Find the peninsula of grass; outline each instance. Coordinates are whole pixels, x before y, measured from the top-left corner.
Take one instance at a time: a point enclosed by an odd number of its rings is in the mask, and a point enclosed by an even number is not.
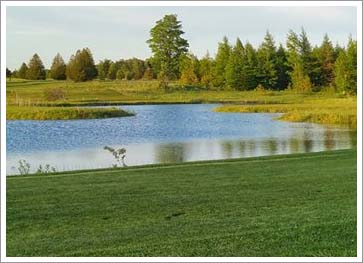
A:
[[[134,114],[123,110],[118,108],[93,108],[71,107],[47,107],[23,106],[19,107],[13,106],[7,106],[7,113],[6,111],[7,120],[63,120],[86,119],[92,119],[109,118],[124,117],[133,116]]]
[[[271,104],[239,105],[224,105],[220,106],[215,109],[216,112],[232,112],[251,113],[249,112],[258,113],[283,113],[278,119],[280,120],[296,122],[309,122],[323,124],[330,124],[355,128],[357,127],[357,116],[356,97],[352,97],[348,98],[323,98],[318,99],[306,98],[299,103]]]
[[[131,168],[70,172],[50,175],[12,176],[7,178],[7,223],[6,236],[7,256],[198,256],[288,256],[351,257],[357,255],[356,216],[356,149],[326,152],[285,155],[254,158],[146,166]]]

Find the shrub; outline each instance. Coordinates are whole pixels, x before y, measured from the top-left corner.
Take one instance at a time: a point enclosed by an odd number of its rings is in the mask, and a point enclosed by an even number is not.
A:
[[[65,100],[65,91],[61,88],[51,88],[53,89],[48,89],[44,91],[44,95],[46,100],[48,101]]]

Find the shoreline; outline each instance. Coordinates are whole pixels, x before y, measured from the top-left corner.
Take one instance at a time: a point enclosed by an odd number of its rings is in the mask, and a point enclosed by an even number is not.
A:
[[[329,154],[338,154],[342,152],[353,151],[357,151],[356,146],[348,149],[326,150],[321,151],[300,153],[281,154],[258,156],[238,158],[233,158],[210,160],[190,161],[182,162],[168,163],[146,164],[129,166],[125,167],[109,168],[84,169],[78,170],[72,170],[62,171],[46,174],[39,174],[33,173],[24,175],[16,174],[6,175],[6,178],[12,178],[35,177],[55,177],[58,175],[74,175],[87,173],[110,172],[118,172],[134,170],[138,170],[164,168],[166,169],[176,167],[184,167],[196,165],[196,166],[203,165],[214,164],[216,165],[225,163],[246,162],[263,161],[267,161],[271,159],[278,159],[285,158],[290,159],[295,159],[306,155],[311,156]]]

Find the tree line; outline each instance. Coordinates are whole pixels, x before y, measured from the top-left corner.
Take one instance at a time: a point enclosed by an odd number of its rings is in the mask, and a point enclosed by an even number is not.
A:
[[[333,87],[340,92],[356,93],[357,87],[357,41],[350,37],[346,47],[334,46],[327,34],[320,45],[312,46],[303,28],[299,34],[291,30],[288,32],[285,48],[282,44],[276,45],[273,37],[268,31],[260,45],[256,48],[248,42],[243,44],[238,37],[233,45],[225,36],[219,44],[216,55],[212,58],[208,53],[200,59],[189,51],[189,43],[183,36],[182,26],[176,15],[165,15],[150,31],[150,39],[146,41],[152,52],[152,57],[144,60],[135,58],[113,61],[109,59],[101,60],[96,66],[91,51],[87,48],[77,51],[66,64],[60,54],[55,55],[50,69],[46,70],[38,54],[34,54],[28,64],[22,63],[21,67],[13,72],[7,69],[7,75],[25,79],[40,80],[51,78],[58,80],[88,81],[97,78],[101,80],[150,80],[157,79],[164,82],[177,81],[183,85],[190,85],[216,89],[251,90],[257,87],[273,90],[293,89],[302,92],[309,91],[323,87]]]

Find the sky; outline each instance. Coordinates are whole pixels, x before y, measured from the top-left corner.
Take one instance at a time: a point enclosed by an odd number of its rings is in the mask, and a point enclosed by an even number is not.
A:
[[[96,63],[100,60],[107,58],[114,60],[136,57],[143,59],[152,56],[146,41],[150,36],[150,29],[154,26],[155,22],[167,14],[176,14],[181,22],[185,33],[183,37],[189,41],[190,51],[200,57],[204,56],[207,51],[213,56],[216,52],[219,43],[225,35],[233,45],[238,36],[245,44],[247,40],[256,47],[262,42],[267,30],[273,35],[277,45],[281,43],[285,46],[287,33],[289,29],[299,32],[303,26],[312,44],[319,46],[326,32],[334,44],[346,45],[349,35],[356,39],[356,7],[214,7],[78,7],[16,7],[12,6],[6,8],[6,23],[7,67],[13,70],[19,68],[22,62],[28,62],[34,53],[38,53],[46,68],[50,67],[54,56],[59,52],[67,63],[70,56],[75,53],[77,49],[87,47],[91,49]]]

